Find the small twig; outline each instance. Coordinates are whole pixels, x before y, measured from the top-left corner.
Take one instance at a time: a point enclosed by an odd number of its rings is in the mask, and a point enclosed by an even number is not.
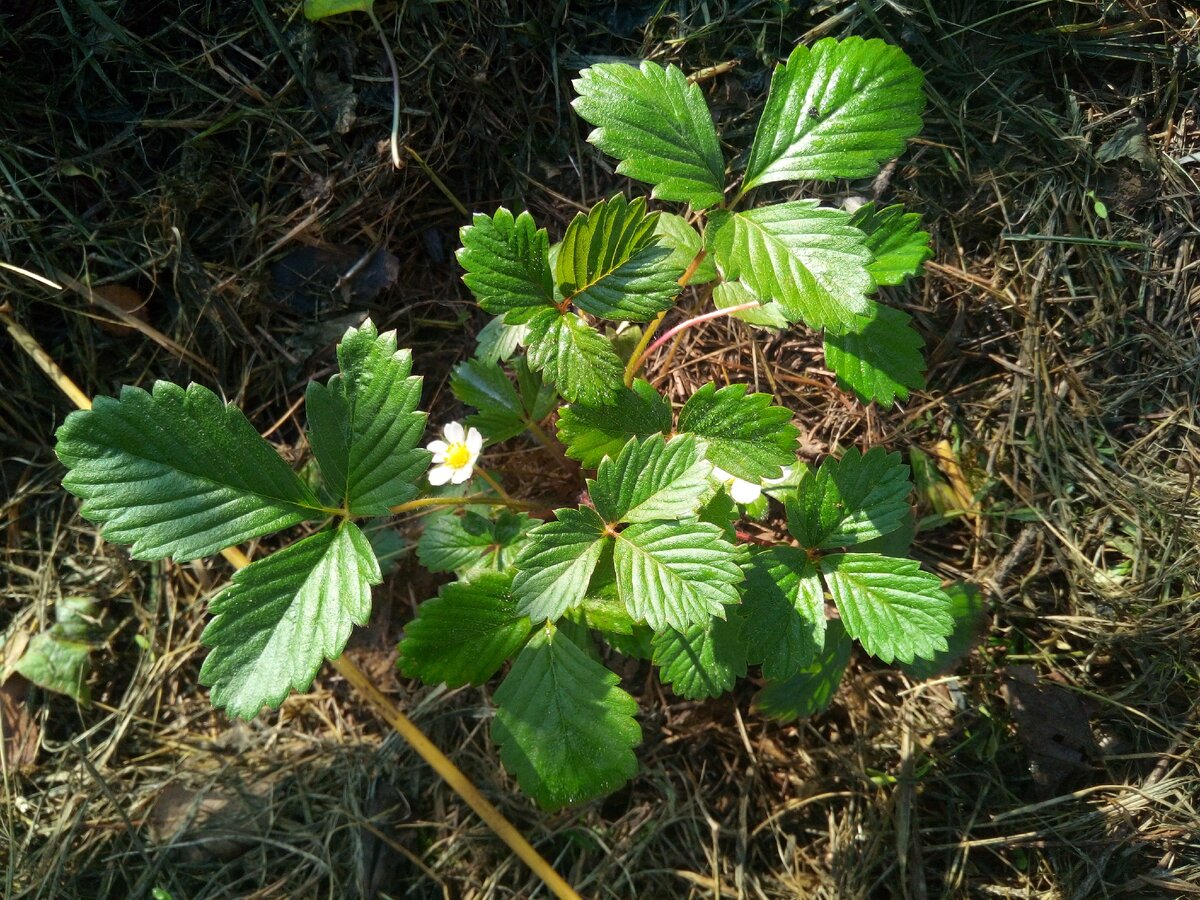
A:
[[[368,5],[366,11],[380,38],[391,71],[393,101],[392,122],[390,136],[390,147],[393,164],[396,169],[402,168],[399,149],[399,121],[401,104],[400,89],[400,79],[397,63],[386,34],[372,7]]]

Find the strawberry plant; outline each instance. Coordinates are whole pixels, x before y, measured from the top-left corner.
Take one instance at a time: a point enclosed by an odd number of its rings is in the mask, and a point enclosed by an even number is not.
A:
[[[472,357],[454,369],[451,390],[475,412],[422,447],[427,423],[410,353],[368,322],[347,332],[337,349],[339,374],[308,386],[304,406],[320,483],[301,478],[234,408],[200,385],[132,387],[66,419],[56,448],[85,515],[139,558],[189,560],[305,522],[307,535],[241,570],[211,603],[200,679],[230,716],[251,717],[311,684],[322,661],[340,655],[354,626],[367,623],[381,569],[361,522],[389,515],[422,516],[419,561],[454,578],[420,606],[399,647],[400,670],[431,684],[481,685],[501,674],[492,729],[505,767],[542,806],[556,808],[610,792],[636,773],[637,705],[609,666],[615,653],[647,659],[681,698],[716,697],[757,666],[765,683],[757,706],[779,719],[811,714],[830,702],[855,643],[885,663],[939,659],[968,604],[906,554],[912,527],[909,471],[896,452],[850,449],[815,466],[800,461],[793,413],[742,384],[704,384],[677,407],[640,374],[653,349],[684,327],[723,314],[764,330],[804,326],[823,333],[827,362],[840,385],[866,402],[892,403],[922,385],[921,342],[906,314],[875,299],[876,289],[917,275],[930,250],[916,214],[869,203],[852,214],[809,198],[757,205],[747,202],[762,186],[873,176],[921,127],[922,77],[902,51],[879,40],[847,39],[797,48],[775,72],[753,143],[733,177],[701,88],[672,65],[603,63],[581,71],[574,105],[596,146],[619,161],[617,172],[652,186],[651,199],[680,204],[679,212],[652,210],[645,197],[610,196],[574,219],[556,244],[527,211],[479,213],[461,231],[463,280],[490,319]],[[529,438],[549,447],[581,479],[561,504],[515,499],[478,464],[488,445]],[[739,529],[740,519],[769,516],[773,503],[787,534],[774,544],[751,543]],[[710,308],[654,337],[689,284]]]

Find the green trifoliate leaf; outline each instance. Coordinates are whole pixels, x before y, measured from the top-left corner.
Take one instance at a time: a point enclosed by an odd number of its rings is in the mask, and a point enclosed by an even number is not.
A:
[[[466,684],[481,685],[494,675],[508,658],[520,648],[532,629],[529,619],[516,611],[516,602],[511,593],[512,576],[498,573],[480,573],[469,581],[453,582],[442,587],[437,597],[427,600],[418,607],[416,618],[406,626],[404,639],[400,642],[398,666],[405,675],[419,678],[427,684],[445,683],[452,688]]]
[[[746,674],[747,667],[746,648],[739,634],[739,624],[735,617],[727,620],[713,618],[707,622],[694,624],[682,632],[670,629],[655,635],[653,642],[653,661],[660,669],[660,678],[670,685],[675,694],[686,699],[702,699],[720,696],[733,688],[738,678]]]
[[[704,458],[692,435],[680,435],[668,441],[661,435],[654,435],[644,440],[631,439],[616,458],[606,458],[600,462],[596,479],[588,481],[590,496],[600,517],[610,523],[632,523],[689,517],[695,513],[701,497],[708,489],[708,477],[712,467]]]
[[[212,704],[232,716],[251,719],[264,705],[277,708],[291,690],[304,691],[310,686],[323,660],[339,656],[354,625],[366,625],[371,611],[371,585],[381,582],[379,567],[366,538],[355,524],[347,522],[299,541],[236,572],[230,586],[209,603],[213,618],[202,634],[202,643],[212,648],[201,668],[200,682],[211,687]]]
[[[515,561],[518,572],[514,581],[513,592],[519,601],[519,611],[535,622],[557,619],[567,610],[579,604],[586,595],[589,582],[608,540],[605,533],[605,524],[592,508],[582,507],[578,509],[560,509],[555,511],[556,521],[543,524],[528,533],[528,542]]]
[[[657,214],[646,213],[644,197],[631,202],[619,194],[594,206],[588,214],[578,214],[568,228],[555,264],[555,274],[560,293],[568,300],[590,314],[614,321],[647,321],[673,305],[680,290],[678,281],[684,269],[671,262],[671,249],[659,243],[655,231]]]
[[[779,302],[775,300],[763,301],[741,281],[729,281],[718,284],[713,291],[713,304],[718,309],[725,309],[742,306],[748,303],[758,303],[758,306],[739,310],[730,315],[749,324],[769,329],[778,330],[786,328],[789,322]]]
[[[828,456],[815,474],[808,469],[801,478],[794,497],[786,501],[789,530],[805,548],[832,548],[850,546],[877,538],[899,528],[910,508],[908,497],[912,490],[908,467],[903,464],[898,453],[889,453],[880,447],[873,447],[864,454],[851,447],[838,461]]]
[[[758,298],[776,300],[789,321],[801,320],[814,329],[853,322],[853,317],[868,311],[868,295],[876,286],[867,269],[872,259],[863,233],[849,224],[850,215],[840,210],[819,207],[814,199],[779,204],[743,212],[715,211],[709,218],[705,240],[726,280],[741,280]]]
[[[748,662],[762,665],[764,676],[770,679],[788,678],[814,662],[825,641],[826,625],[824,602],[824,588],[815,565],[804,551],[782,545],[754,552],[747,567],[742,609],[744,620],[743,635],[748,647]]]
[[[672,252],[669,262],[683,273],[688,269],[697,255],[703,248],[703,239],[700,233],[681,216],[670,213],[663,212],[659,214],[655,232],[661,243],[671,248]],[[711,258],[706,256],[697,267],[688,282],[689,285],[698,286],[706,284],[716,279],[717,275],[716,267]]]
[[[885,662],[896,660],[909,664],[916,657],[931,658],[938,652],[947,650],[946,638],[954,629],[951,600],[943,590],[937,577],[922,570],[917,562],[874,554],[847,553],[828,555],[821,560],[820,567],[848,634],[859,641],[867,652]]]
[[[311,21],[317,21],[332,16],[355,11],[368,12],[372,10],[374,0],[304,0],[303,9],[304,15]]]
[[[461,248],[456,256],[466,272],[463,280],[486,312],[504,316],[507,325],[517,325],[526,321],[538,310],[554,306],[555,299],[548,257],[549,242],[545,230],[538,230],[530,214],[525,211],[515,218],[507,209],[501,208],[491,217],[476,213],[472,225],[460,229]]]
[[[911,677],[920,680],[932,678],[952,671],[979,641],[986,621],[986,614],[983,596],[976,586],[959,582],[950,585],[944,590],[950,599],[949,611],[954,620],[954,629],[947,638],[947,650],[935,653],[930,659],[916,658],[910,663],[902,663],[900,667]]]
[[[861,206],[852,216],[851,223],[867,235],[867,245],[874,258],[868,269],[879,285],[899,285],[908,278],[919,274],[925,261],[934,255],[929,246],[930,234],[920,230],[921,215],[916,213],[906,213],[900,204],[879,209],[873,201]]]
[[[311,381],[305,395],[310,442],[329,491],[336,497],[344,499],[351,514],[366,516],[386,515],[390,507],[414,498],[419,491],[417,482],[427,469],[432,454],[417,445],[424,433],[426,414],[415,411],[420,399],[422,378],[411,376],[411,352],[397,349],[395,331],[379,335],[369,319],[359,329],[350,328],[337,348],[341,374],[333,376],[326,385]]]
[[[91,410],[71,413],[57,432],[56,454],[69,471],[62,484],[82,500],[81,515],[102,526],[103,537],[115,543],[131,544],[134,558],[190,560],[325,514],[313,492],[255,430],[240,410],[224,404],[212,391],[193,383],[186,389],[160,380],[150,393],[135,387],[123,388],[119,399],[99,397]]]
[[[517,554],[524,545],[526,535],[535,525],[537,521],[522,513],[504,510],[493,519],[472,511],[461,514],[447,513],[430,519],[418,543],[418,556],[422,565],[434,572],[486,569],[504,570],[513,563]]]
[[[773,75],[769,95],[756,132],[743,183],[743,190],[779,180],[830,180],[870,176],[878,172],[880,163],[902,153],[909,138],[919,133],[924,105],[923,76],[902,50],[877,39],[866,40],[854,37],[840,41],[830,38],[819,41],[811,48],[797,47]]]
[[[594,405],[611,405],[623,379],[623,365],[608,340],[573,313],[560,313],[556,308],[539,313],[530,320],[527,357],[532,368],[542,373],[568,401]]]
[[[694,393],[680,412],[678,430],[682,433],[695,434],[705,442],[707,458],[716,466],[742,479],[755,482],[782,476],[782,467],[794,465],[797,456],[799,430],[791,423],[792,413],[785,408],[771,405],[773,397],[765,393],[747,394],[748,387],[743,384],[728,385],[718,390],[715,384],[710,382]]]
[[[495,363],[509,360],[525,342],[528,332],[527,325],[506,325],[502,317],[494,317],[478,333],[475,357],[486,363]]]
[[[840,387],[854,392],[863,403],[876,401],[886,406],[893,404],[896,398],[907,399],[910,389],[921,389],[925,387],[922,337],[913,329],[908,314],[872,301],[865,315],[856,315],[850,325],[827,329],[824,342],[826,362],[835,373]]]
[[[764,715],[783,722],[809,717],[826,709],[832,701],[850,660],[852,643],[840,621],[830,619],[823,646],[815,662],[796,674],[784,680],[767,684],[755,697],[754,706]]]
[[[632,749],[642,742],[641,730],[635,718],[637,702],[618,686],[618,676],[594,661],[560,632],[546,628],[535,634],[518,656],[510,672],[494,695],[497,711],[492,730],[506,768],[541,806],[551,810],[586,801],[616,789],[636,773],[637,762]]]
[[[558,438],[566,446],[566,456],[580,461],[585,468],[597,468],[603,458],[616,456],[632,437],[644,438],[656,433],[669,432],[672,427],[672,412],[670,404],[647,382],[638,378],[631,388],[619,388],[613,405],[597,406],[575,403],[561,408],[558,421]]]
[[[55,604],[56,623],[48,629],[33,636],[22,654],[13,667],[15,671],[43,689],[69,696],[85,706],[91,702],[90,688],[87,681],[91,668],[90,655],[94,645],[92,640],[96,613],[95,602],[87,597],[64,597]]]
[[[631,525],[619,533],[615,542],[614,559],[619,594],[634,620],[645,621],[656,633],[670,627],[681,631],[693,624],[706,622],[714,616],[724,617],[726,604],[736,604],[739,598],[736,586],[742,579],[736,548],[724,539],[720,527],[704,522],[667,522]]]
[[[572,104],[579,115],[595,127],[587,139],[602,151],[620,160],[617,173],[654,185],[653,196],[663,200],[686,202],[699,209],[716,205],[723,200],[724,163],[712,118],[699,86],[690,83],[679,69],[644,61],[638,69],[626,64],[600,64],[583,70],[573,84],[579,95]]]

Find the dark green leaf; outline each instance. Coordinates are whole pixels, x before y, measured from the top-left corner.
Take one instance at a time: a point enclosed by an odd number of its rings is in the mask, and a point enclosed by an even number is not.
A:
[[[742,579],[735,548],[721,536],[721,529],[704,521],[630,525],[617,536],[614,558],[619,594],[634,620],[644,621],[656,632],[670,627],[682,630],[693,624],[705,622],[714,616],[725,617],[725,605],[739,602],[737,585]]]
[[[832,548],[855,545],[879,537],[897,529],[910,509],[908,498],[912,490],[908,467],[903,464],[898,453],[889,453],[881,447],[875,447],[862,454],[855,448],[848,449],[839,461],[828,456],[814,475],[810,470],[799,484],[794,498],[786,503],[789,530],[805,548]]]
[[[662,680],[670,685],[675,694],[686,699],[701,699],[717,697],[732,689],[738,678],[745,675],[747,670],[746,648],[739,635],[739,622],[733,617],[729,620],[712,618],[708,622],[694,624],[682,632],[670,629],[657,634],[653,640],[653,663],[659,667]]]
[[[236,572],[229,587],[208,604],[213,617],[204,631],[201,641],[212,649],[201,667],[200,683],[211,686],[212,703],[232,716],[250,719],[264,706],[278,707],[290,690],[307,691],[324,659],[339,656],[354,625],[366,625],[371,611],[371,586],[382,581],[377,563],[366,538],[355,524],[347,522],[299,541]]]
[[[850,38],[840,41],[827,37],[810,48],[796,47],[785,65],[776,68],[748,161],[742,191],[773,181],[828,180],[869,176],[879,172],[879,163],[903,153],[907,139],[919,133],[924,105],[923,76],[902,50],[877,39]]]
[[[660,199],[687,202],[698,209],[714,206],[723,200],[724,164],[713,121],[699,86],[689,83],[681,71],[672,65],[665,68],[645,60],[639,69],[626,64],[604,63],[582,70],[574,86],[579,95],[572,105],[580,116],[597,128],[587,138],[598,148],[621,161],[616,172],[655,186],[653,196]]]
[[[819,207],[814,199],[784,203],[736,213],[716,211],[709,218],[705,241],[726,281],[741,280],[757,298],[777,300],[789,321],[801,320],[814,329],[852,323],[855,316],[868,311],[868,296],[876,287],[867,269],[872,259],[863,233],[849,224],[850,215],[840,210]]]
[[[332,377],[327,385],[311,381],[305,394],[311,444],[327,486],[335,497],[344,498],[350,513],[362,516],[387,515],[389,508],[414,498],[419,491],[417,482],[427,469],[432,454],[417,445],[425,429],[426,414],[415,411],[420,399],[422,378],[411,376],[411,352],[398,350],[395,331],[379,335],[369,319],[358,329],[350,328],[337,349],[341,373]]]
[[[406,626],[404,639],[400,642],[398,666],[405,675],[420,678],[427,684],[446,683],[450,688],[468,684],[481,685],[494,675],[508,658],[520,648],[532,629],[529,619],[516,611],[516,602],[511,593],[511,575],[483,572],[468,581],[453,582],[442,587],[437,597],[427,600],[418,607],[416,618]]]
[[[916,657],[931,658],[938,652],[947,650],[946,636],[953,631],[955,623],[951,610],[952,604],[936,576],[922,570],[916,561],[871,554],[831,554],[821,559],[821,569],[848,634],[859,641],[867,652],[885,662],[900,661],[908,664]]]
[[[548,254],[549,243],[545,230],[538,230],[529,213],[523,212],[515,218],[507,209],[501,208],[491,217],[476,213],[472,225],[460,229],[461,248],[456,255],[466,273],[462,278],[486,312],[505,316],[506,325],[516,325],[526,321],[538,310],[554,306],[555,300]]]
[[[313,492],[258,434],[240,410],[224,404],[213,392],[194,383],[185,389],[160,380],[150,393],[135,387],[123,388],[119,399],[98,397],[92,410],[72,413],[58,430],[56,453],[69,471],[62,484],[84,501],[80,512],[86,518],[101,525],[104,538],[115,543],[131,544],[134,558],[190,560],[325,514]]]
[[[874,258],[868,269],[879,285],[897,285],[920,273],[924,262],[934,255],[929,247],[930,235],[920,229],[921,215],[914,213],[905,213],[903,206],[895,205],[879,209],[874,202],[868,202],[855,211],[850,223],[867,234],[867,244]]]
[[[459,400],[480,411],[465,418],[465,424],[478,429],[490,443],[496,443],[512,438],[526,430],[527,426],[523,404],[514,386],[499,364],[470,359],[456,365],[451,378],[451,390]]]
[[[863,403],[876,401],[886,406],[892,404],[896,398],[906,399],[911,389],[921,389],[925,387],[922,337],[913,329],[908,314],[872,301],[865,315],[855,316],[853,322],[843,328],[829,328],[825,334],[825,354],[827,363],[837,376],[839,387],[853,391]]]
[[[524,647],[494,697],[497,707],[492,733],[506,768],[541,806],[550,810],[583,802],[616,789],[636,773],[637,762],[632,749],[642,742],[641,730],[635,718],[637,702],[617,686],[619,677],[591,659],[560,632],[548,628],[538,631]]]
[[[622,522],[631,523],[688,517],[695,513],[702,494],[707,491],[711,466],[700,453],[695,438],[689,435],[679,435],[668,441],[659,433],[644,440],[632,438],[616,458],[606,458],[600,462],[596,479],[588,481],[590,496],[600,517],[610,523]]]
[[[954,629],[947,638],[947,649],[934,654],[931,659],[916,658],[910,663],[901,663],[900,668],[912,678],[922,680],[936,677],[951,672],[979,641],[987,619],[983,597],[978,588],[972,585],[960,582],[949,585],[945,591],[950,600],[949,611],[954,620]]]
[[[852,643],[839,620],[830,620],[822,649],[817,660],[809,667],[785,680],[768,684],[755,696],[754,705],[764,715],[783,722],[812,716],[827,708],[835,695],[850,659]]]
[[[555,511],[556,521],[543,524],[528,533],[529,541],[515,561],[518,572],[514,581],[513,592],[520,602],[519,610],[536,622],[556,620],[568,609],[578,605],[586,595],[589,582],[606,543],[605,524],[592,508],[582,507],[578,509],[560,509]]]
[[[754,552],[747,567],[742,609],[744,620],[743,635],[748,647],[748,662],[762,665],[764,676],[770,679],[788,678],[814,662],[825,641],[826,623],[823,586],[816,567],[804,551],[783,545]]]
[[[433,572],[464,571],[482,568],[502,570],[510,566],[536,521],[525,514],[504,510],[493,519],[470,510],[460,515],[449,513],[436,516],[430,519],[418,543],[418,556],[422,565]]]
[[[532,368],[542,373],[568,401],[594,405],[610,405],[622,383],[624,367],[607,339],[573,313],[560,313],[556,308],[540,312],[530,320],[527,357]]]
[[[747,394],[748,386],[743,384],[728,385],[718,390],[715,384],[710,382],[695,392],[680,412],[678,431],[699,436],[707,446],[706,456],[716,466],[742,479],[758,483],[762,478],[780,478],[783,466],[792,466],[797,459],[799,430],[792,423],[792,413],[785,408],[771,405],[774,397],[765,393]]]
[[[644,197],[630,202],[619,194],[594,206],[588,214],[578,214],[568,228],[556,261],[555,273],[559,290],[565,298],[590,314],[614,321],[647,321],[673,305],[680,290],[678,281],[684,269],[671,262],[671,248],[659,244],[655,231],[657,214],[646,214]]]
[[[620,388],[616,395],[615,403],[609,406],[595,406],[576,403],[561,408],[558,422],[558,438],[565,445],[567,457],[580,461],[585,468],[597,468],[605,456],[615,457],[632,437],[644,438],[656,433],[671,431],[672,425],[672,413],[670,405],[651,385],[640,379],[634,382],[632,388]]]

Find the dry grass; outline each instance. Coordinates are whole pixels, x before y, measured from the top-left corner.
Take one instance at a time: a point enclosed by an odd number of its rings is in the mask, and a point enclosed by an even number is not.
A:
[[[979,495],[972,516],[928,517],[916,550],[937,572],[984,586],[993,620],[989,637],[953,677],[917,684],[860,656],[829,713],[791,727],[766,723],[748,709],[752,685],[714,703],[680,703],[637,669],[628,675],[643,704],[643,776],[608,800],[549,818],[536,812],[497,767],[484,694],[398,683],[389,662],[398,629],[433,585],[403,565],[380,595],[377,620],[351,651],[586,897],[1179,897],[1200,884],[1200,726],[1196,714],[1200,619],[1197,409],[1200,405],[1200,191],[1193,179],[1200,136],[1196,17],[1172,2],[874,2],[788,4],[407,4],[379,8],[401,58],[405,139],[469,209],[524,203],[557,234],[577,209],[618,183],[568,110],[572,72],[597,55],[646,56],[695,69],[736,59],[738,68],[707,83],[727,137],[746,146],[769,64],[797,41],[828,33],[878,34],[903,44],[929,76],[928,128],[882,190],[926,214],[939,255],[918,288],[899,297],[924,329],[932,362],[929,389],[895,412],[864,409],[834,389],[812,336],[768,338],[723,321],[689,332],[650,367],[676,399],[711,377],[754,381],[795,409],[811,454],[862,440],[931,451],[945,439]],[[319,326],[363,305],[301,309],[270,286],[270,263],[299,244],[386,247],[400,258],[400,283],[371,304],[371,315],[414,347],[435,408],[446,409],[445,371],[463,353],[458,327],[473,315],[451,258],[459,214],[417,163],[393,172],[384,149],[389,97],[380,53],[364,20],[312,28],[276,2],[192,5],[111,1],[0,10],[0,72],[9,90],[0,114],[0,259],[49,275],[137,288],[152,326],[206,362],[200,366],[141,336],[111,336],[86,298],[0,271],[0,290],[48,349],[93,394],[162,377],[217,385],[298,460],[305,448],[292,408],[307,378],[329,371],[331,334]],[[69,407],[20,353],[0,352],[0,458],[5,536],[0,624],[7,643],[43,624],[56,598],[83,592],[103,602],[106,630],[89,710],[43,694],[30,703],[43,737],[37,768],[4,777],[0,855],[6,897],[144,897],[157,885],[180,897],[536,897],[533,877],[331,676],[254,724],[231,726],[195,688],[203,602],[228,576],[224,563],[144,566],[100,540],[59,487],[51,433]],[[1096,748],[1049,792],[1032,775],[1005,688],[1016,665],[1086,701]],[[1128,125],[1146,136],[1147,157],[1103,160],[1102,147]],[[329,127],[338,84],[356,92],[358,121],[343,134]],[[520,472],[527,456],[498,460]]]

